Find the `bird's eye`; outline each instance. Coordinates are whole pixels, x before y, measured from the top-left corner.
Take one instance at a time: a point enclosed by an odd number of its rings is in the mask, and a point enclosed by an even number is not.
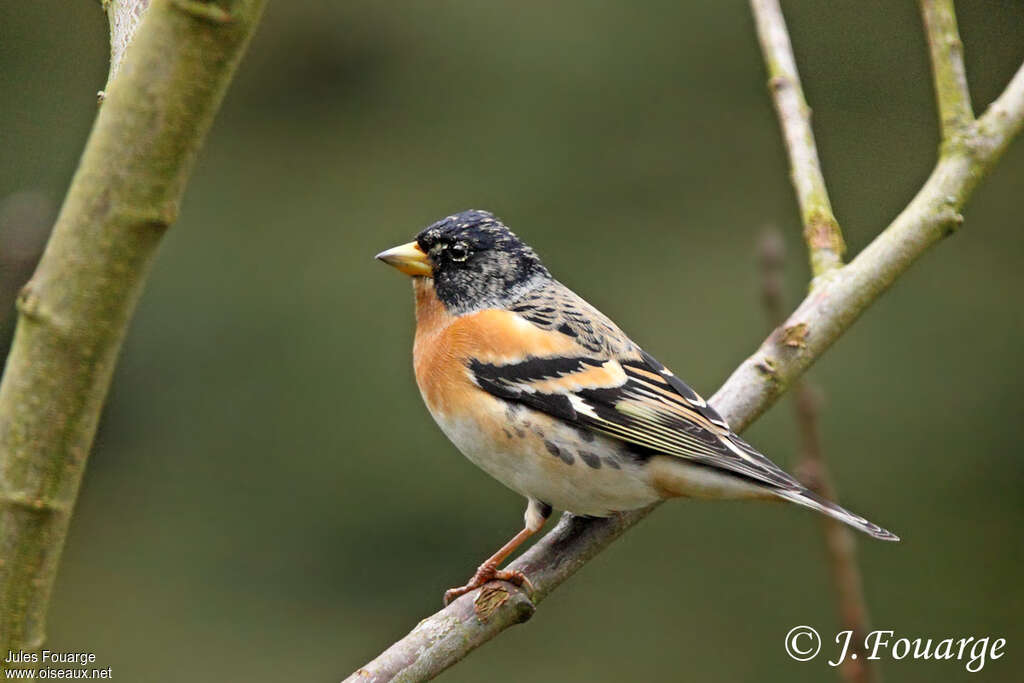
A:
[[[450,257],[454,261],[460,262],[464,261],[468,258],[469,252],[468,246],[463,242],[457,242],[449,248]]]

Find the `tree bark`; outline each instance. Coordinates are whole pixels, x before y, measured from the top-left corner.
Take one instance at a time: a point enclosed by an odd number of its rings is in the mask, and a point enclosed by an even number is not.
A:
[[[784,18],[778,0],[750,0],[764,60],[769,76],[768,84],[779,120],[790,165],[792,182],[798,201],[812,273],[816,277],[842,265],[845,245],[840,227],[834,215],[822,172],[811,123],[811,112],[804,95]]]
[[[126,50],[115,31],[112,72],[102,105],[38,268],[16,298],[19,318],[0,389],[0,652],[39,649],[44,641],[45,613],[76,496],[121,343],[161,237],[177,216],[178,206],[197,153],[261,13],[264,0],[236,0],[224,6],[184,0],[153,0]],[[104,3],[108,11],[132,10],[126,0]]]

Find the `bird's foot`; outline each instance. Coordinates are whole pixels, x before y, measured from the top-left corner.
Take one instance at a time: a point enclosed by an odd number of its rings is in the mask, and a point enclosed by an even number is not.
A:
[[[483,564],[476,572],[469,582],[461,587],[453,588],[444,593],[444,606],[448,605],[457,598],[478,588],[491,581],[506,581],[520,587],[525,586],[529,592],[533,592],[533,585],[525,574],[518,570],[499,570],[494,565]]]

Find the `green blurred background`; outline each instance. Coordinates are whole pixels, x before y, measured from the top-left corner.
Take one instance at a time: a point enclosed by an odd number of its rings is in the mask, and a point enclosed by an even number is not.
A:
[[[408,281],[371,258],[444,214],[467,208],[491,208],[538,250],[551,268],[703,393],[710,394],[765,335],[754,246],[766,224],[784,230],[789,252],[787,298],[802,297],[807,270],[785,159],[746,2],[436,3],[272,1],[199,161],[176,226],[169,232],[128,336],[81,493],[52,603],[49,642],[54,648],[93,651],[118,681],[338,680],[409,630],[521,524],[522,501],[464,460],[436,429],[422,405],[411,374],[412,304]],[[1018,141],[970,201],[963,230],[930,253],[835,346],[810,374],[827,395],[823,438],[844,503],[903,536],[899,546],[858,539],[873,625],[913,637],[1003,636],[1007,655],[970,680],[1020,681],[1024,641],[1022,400],[1024,143]],[[448,681],[829,680],[835,675],[822,661],[798,665],[783,654],[783,635],[800,623],[834,634],[836,620],[816,516],[784,505],[675,502],[664,507],[560,589],[527,626],[513,629],[444,675]],[[785,5],[835,209],[855,254],[913,197],[935,160],[937,129],[924,40],[912,1],[802,1]],[[86,139],[107,68],[106,23],[97,1],[0,3],[0,239],[5,261],[1,345],[9,343],[14,290],[27,276]],[[976,0],[958,7],[976,109],[987,106],[1024,58],[1024,2]],[[791,408],[780,404],[748,431],[749,438],[784,466],[793,467],[796,440]],[[962,663],[885,661],[890,681],[966,680]]]

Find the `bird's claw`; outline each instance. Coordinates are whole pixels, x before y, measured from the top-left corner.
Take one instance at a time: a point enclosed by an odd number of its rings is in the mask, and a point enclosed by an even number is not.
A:
[[[488,565],[480,567],[469,582],[461,587],[453,588],[444,593],[444,606],[448,605],[457,598],[478,588],[491,581],[505,581],[520,587],[524,587],[532,593],[534,588],[528,577],[521,570],[500,570]]]

